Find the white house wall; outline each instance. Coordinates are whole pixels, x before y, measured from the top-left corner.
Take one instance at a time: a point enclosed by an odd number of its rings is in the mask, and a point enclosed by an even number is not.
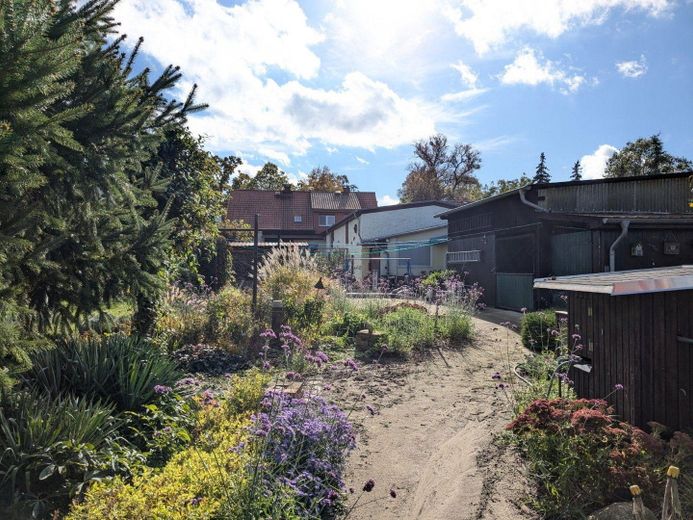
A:
[[[442,221],[434,216],[446,210],[444,207],[437,206],[427,206],[404,208],[396,210],[392,210],[368,213],[365,213],[360,216],[360,237],[362,241],[367,241],[374,238],[378,238],[406,232],[433,226],[440,225]]]
[[[433,239],[447,238],[447,227],[442,227],[393,237],[388,239],[387,256],[394,258],[398,257],[403,258],[407,258],[407,251],[401,249],[405,244],[413,242],[429,242]],[[435,270],[445,269],[445,254],[447,251],[447,243],[443,242],[442,244],[430,246],[430,251],[429,262],[425,264],[410,263],[410,267],[412,275],[416,276]],[[407,268],[403,266],[398,266],[398,260],[391,260],[386,262],[381,262],[381,275],[403,275]]]

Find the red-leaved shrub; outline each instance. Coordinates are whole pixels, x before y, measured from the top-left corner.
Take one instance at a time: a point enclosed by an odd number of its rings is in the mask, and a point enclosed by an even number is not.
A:
[[[628,424],[614,420],[612,410],[604,400],[539,399],[533,402],[508,425],[530,462],[530,468],[540,486],[540,493],[535,506],[548,518],[581,518],[586,512],[615,500],[627,499],[627,486],[637,484],[653,497],[661,494],[651,492],[658,487],[659,472],[656,463],[665,451],[665,443],[658,438]]]

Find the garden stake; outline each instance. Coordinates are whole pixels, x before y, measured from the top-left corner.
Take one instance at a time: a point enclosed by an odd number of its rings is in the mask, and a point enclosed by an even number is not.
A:
[[[641,490],[638,485],[633,485],[629,488],[633,498],[633,514],[634,520],[644,520],[644,506],[642,500],[641,494]]]
[[[661,520],[677,520],[682,518],[681,507],[678,490],[678,478],[680,471],[678,467],[674,466],[669,466],[667,473],[667,478],[664,495]]]

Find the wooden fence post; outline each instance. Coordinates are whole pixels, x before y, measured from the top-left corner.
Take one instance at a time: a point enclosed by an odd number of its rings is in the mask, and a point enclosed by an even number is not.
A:
[[[680,471],[678,467],[674,466],[669,466],[667,473],[667,478],[664,495],[661,520],[682,520],[682,510],[678,490],[678,478]]]

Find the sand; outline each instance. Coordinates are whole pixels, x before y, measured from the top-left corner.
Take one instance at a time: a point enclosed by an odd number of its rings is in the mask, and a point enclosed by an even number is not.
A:
[[[527,354],[520,345],[517,334],[495,324],[475,318],[475,340],[461,350],[443,350],[444,360],[435,350],[423,359],[394,363],[366,364],[356,373],[347,376],[346,371],[331,376],[325,395],[351,412],[350,418],[358,430],[357,447],[350,455],[346,473],[346,485],[356,490],[350,497],[349,507],[358,497],[358,502],[349,515],[349,519],[423,519],[428,520],[465,519],[511,519],[538,518],[524,504],[531,491],[524,465],[512,448],[497,439],[511,417],[508,399],[491,376],[505,367],[509,358],[516,363]],[[371,493],[360,493],[367,479],[376,481]],[[395,490],[396,498],[390,496],[390,489]]]

